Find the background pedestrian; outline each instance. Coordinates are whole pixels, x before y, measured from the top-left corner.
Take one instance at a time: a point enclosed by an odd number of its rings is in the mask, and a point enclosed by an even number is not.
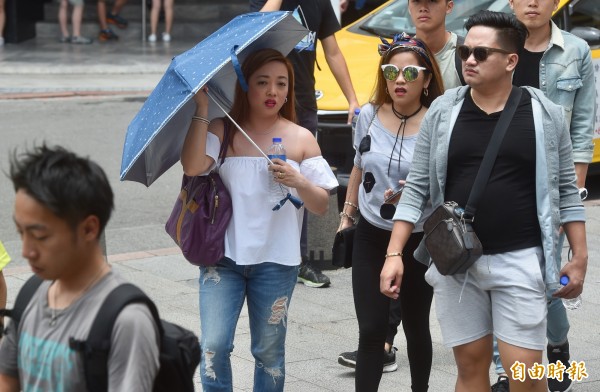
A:
[[[60,0],[60,3],[58,15],[59,23],[62,35],[59,41],[63,43],[84,44],[91,44],[93,39],[81,36],[81,26],[83,17],[84,5],[84,0]],[[68,23],[68,9],[70,4],[72,8],[71,20],[72,30],[72,34],[69,34]]]
[[[164,10],[165,24],[165,29],[162,34],[162,38],[163,42],[171,42],[171,32],[173,21],[173,14],[174,0],[152,0],[152,6],[150,14],[151,24],[151,33],[148,37],[148,42],[157,42],[157,32],[159,19],[159,15],[161,10],[161,5]]]

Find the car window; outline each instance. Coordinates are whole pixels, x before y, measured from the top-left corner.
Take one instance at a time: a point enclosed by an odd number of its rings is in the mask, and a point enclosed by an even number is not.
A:
[[[562,29],[569,31],[587,41],[591,47],[600,47],[600,1],[596,0],[581,0],[574,2],[556,15],[553,19],[558,26]]]
[[[355,32],[358,29],[370,34],[383,36],[391,38],[394,34],[401,32],[406,32],[410,34],[415,34],[415,28],[408,12],[408,0],[398,0],[389,3],[389,5],[367,18],[351,29]],[[487,9],[497,11],[510,12],[507,0],[455,0],[453,11],[447,16],[446,21],[447,29],[461,35],[465,36],[464,24],[469,16],[483,9]]]
[[[574,27],[580,26],[581,27],[587,26],[590,27],[594,27],[600,29],[600,2],[596,0],[583,0],[575,3],[573,7],[573,11],[571,16],[571,20]]]

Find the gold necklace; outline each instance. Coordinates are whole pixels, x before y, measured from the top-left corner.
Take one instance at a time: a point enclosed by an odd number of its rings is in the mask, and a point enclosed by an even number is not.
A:
[[[476,101],[473,95],[473,90],[471,87],[470,91],[470,95],[473,102],[478,108],[488,116],[493,113],[496,113],[503,110],[503,108],[501,108],[497,110],[487,111],[482,108]]]
[[[488,115],[489,115],[489,113],[481,108],[481,107],[476,101],[473,95],[473,91],[474,90],[470,89],[470,95],[473,102],[479,109]]]
[[[54,326],[56,323],[58,318],[64,309],[59,312],[57,308],[56,309],[58,295],[57,292],[57,287],[54,288],[53,297],[54,307],[50,308],[51,312],[50,326]],[[76,299],[80,297],[86,293],[101,277],[105,270],[106,264],[103,264],[101,269],[99,271],[94,277],[85,287],[75,298]],[[51,286],[57,282],[53,281]],[[71,303],[75,302],[73,300]]]

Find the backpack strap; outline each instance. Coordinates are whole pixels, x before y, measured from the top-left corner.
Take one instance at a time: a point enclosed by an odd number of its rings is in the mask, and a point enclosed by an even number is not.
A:
[[[70,348],[80,352],[83,356],[86,384],[90,392],[100,391],[104,392],[108,390],[108,360],[111,344],[112,331],[116,320],[123,308],[132,303],[142,303],[148,306],[157,326],[160,338],[164,334],[156,306],[148,296],[138,287],[129,283],[124,283],[113,289],[104,301],[94,319],[87,339],[83,341],[70,338],[69,343]]]
[[[13,322],[13,324],[17,329],[24,312],[31,299],[43,281],[44,280],[34,274],[26,282],[19,291],[12,310],[6,309],[0,309],[0,316],[9,316]],[[0,337],[4,334],[4,330],[0,330]]]
[[[462,61],[459,56],[457,51],[455,48],[455,66],[462,86],[466,85],[463,74],[462,73]],[[456,47],[463,45],[465,41],[465,37],[461,36],[462,35],[457,35],[457,42]]]

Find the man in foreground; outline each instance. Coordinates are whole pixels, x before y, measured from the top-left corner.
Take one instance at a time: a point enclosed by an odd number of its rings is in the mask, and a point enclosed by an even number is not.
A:
[[[588,196],[585,184],[588,166],[592,159],[594,146],[593,141],[596,101],[594,74],[590,48],[585,41],[557,27],[551,19],[553,12],[558,8],[559,0],[536,1],[522,0],[509,0],[509,4],[515,13],[516,18],[526,25],[529,34],[519,58],[513,79],[514,86],[530,86],[541,89],[550,100],[563,107],[569,129],[578,188],[582,201]],[[570,357],[568,335],[570,325],[561,299],[553,296],[553,291],[548,291],[547,339],[548,337],[547,353],[548,362],[555,365],[559,360],[568,370]],[[509,392],[508,378],[495,345],[493,358],[499,378],[492,388],[492,392]],[[549,391],[554,392],[563,392],[569,390],[572,380],[564,372],[562,380],[555,378],[548,378]],[[563,232],[559,237],[555,261],[557,270],[561,268],[561,255],[565,236]],[[509,368],[512,364],[507,363],[505,367]]]
[[[455,391],[490,391],[489,366],[492,355],[492,338],[496,335],[501,356],[507,363],[519,365],[510,381],[511,391],[545,392],[547,388],[545,373],[540,379],[532,378],[527,370],[541,363],[546,341],[546,289],[558,285],[559,273],[554,262],[559,226],[563,227],[573,251],[572,261],[559,272],[570,277],[570,283],[555,293],[557,297],[572,298],[581,293],[587,266],[587,251],[584,209],[577,189],[567,125],[561,107],[551,102],[538,89],[522,89],[516,108],[476,211],[473,226],[483,248],[483,254],[465,273],[442,276],[433,263],[424,277],[434,289],[437,316],[445,345],[453,348],[458,374]],[[464,44],[456,48],[462,60],[463,74],[468,86],[450,90],[432,104],[422,123],[409,176],[394,217],[395,223],[380,281],[381,293],[397,299],[403,273],[402,251],[429,198],[435,209],[446,201],[453,201],[464,207],[495,127],[513,92],[512,76],[527,36],[526,27],[511,15],[490,11],[482,11],[470,17],[465,26],[468,32]],[[414,257],[429,265],[430,257],[422,241]]]
[[[70,347],[70,339],[86,340],[93,321],[103,301],[114,288],[124,282],[123,278],[106,263],[100,247],[99,238],[109,219],[113,206],[113,194],[105,174],[98,165],[61,148],[50,148],[43,146],[13,157],[10,167],[10,175],[16,194],[14,212],[14,221],[22,240],[22,255],[29,263],[33,272],[44,281],[33,296],[17,325],[11,320],[7,327],[7,334],[0,344],[0,391],[34,390],[55,391],[87,391],[82,355]],[[149,309],[145,304],[129,304],[121,311],[114,324],[108,360],[109,391],[150,391],[159,367],[158,352],[159,332]]]

